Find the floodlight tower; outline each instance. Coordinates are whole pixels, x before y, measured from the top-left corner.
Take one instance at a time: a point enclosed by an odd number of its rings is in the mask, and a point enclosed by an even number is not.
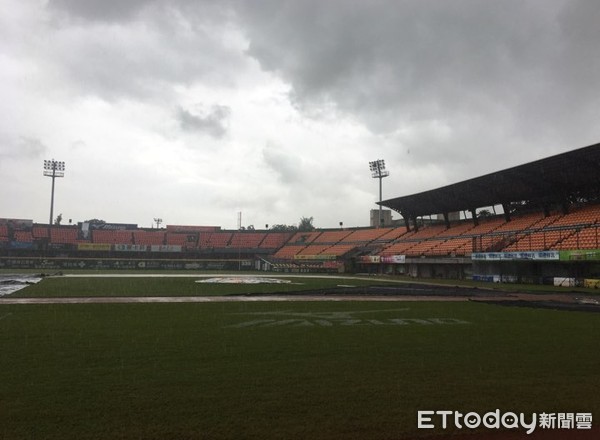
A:
[[[60,177],[64,177],[65,167],[65,162],[61,161],[56,161],[53,159],[49,160],[44,160],[44,170],[43,175],[52,178],[51,199],[49,224],[51,227],[53,220],[54,191],[55,187],[55,178]]]
[[[382,198],[382,178],[389,176],[389,172],[385,168],[385,164],[384,160],[378,159],[379,160],[369,162],[371,172],[373,178],[379,178],[379,200],[380,204],[379,207],[379,211],[378,228],[382,226],[382,204],[381,206]]]

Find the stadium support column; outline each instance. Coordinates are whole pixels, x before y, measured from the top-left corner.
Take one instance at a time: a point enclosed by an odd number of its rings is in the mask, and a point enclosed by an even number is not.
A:
[[[444,212],[443,215],[446,228],[446,229],[450,229],[450,223],[449,216],[448,212]]]
[[[479,220],[477,216],[477,213],[475,208],[470,209],[470,210],[472,217],[474,225],[477,226],[479,225]]]
[[[381,201],[382,203],[382,178],[389,176],[389,172],[385,168],[385,161],[380,159],[369,162],[372,175],[373,178],[379,178],[379,215],[377,228],[381,228],[383,226],[382,224],[383,218]]]
[[[49,226],[51,226],[53,221],[54,192],[55,186],[55,178],[60,177],[64,177],[65,166],[65,162],[60,161],[56,161],[54,159],[50,160],[44,160],[44,170],[43,175],[52,178],[51,195]]]
[[[402,214],[403,218],[404,218],[405,226],[408,232],[412,231],[411,230],[410,223],[410,217],[408,215]]]
[[[511,221],[510,210],[510,205],[507,203],[502,203],[503,213],[504,211],[504,217],[506,222],[510,222]]]

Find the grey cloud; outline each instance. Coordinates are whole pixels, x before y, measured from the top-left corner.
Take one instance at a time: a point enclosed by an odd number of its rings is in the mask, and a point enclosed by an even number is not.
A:
[[[442,120],[452,127],[471,117],[505,128],[504,136],[525,139],[535,132],[538,141],[542,138],[557,143],[572,142],[574,136],[593,136],[600,102],[593,92],[600,87],[600,29],[596,24],[600,13],[593,1],[516,1],[488,2],[461,0],[449,2],[380,0],[376,1],[273,1],[261,2],[261,9],[242,3],[241,14],[250,42],[248,53],[259,61],[264,69],[278,73],[292,85],[294,97],[300,108],[332,104],[341,110],[357,116],[374,132],[389,134],[417,121]]]
[[[282,148],[272,143],[268,143],[263,149],[262,153],[265,164],[278,175],[280,179],[283,183],[290,184],[298,182],[302,180],[302,173],[303,163],[301,158],[297,156],[292,156]]]
[[[208,3],[147,1],[117,2],[89,1],[83,2],[63,0],[57,4],[51,3],[50,10],[54,15],[56,23],[45,30],[53,43],[45,48],[46,62],[51,69],[62,74],[78,94],[98,96],[106,100],[116,100],[122,98],[131,98],[144,100],[171,97],[175,86],[190,86],[196,83],[219,86],[231,86],[234,82],[235,75],[244,65],[243,55],[231,34],[237,32],[229,24],[228,7]],[[70,16],[81,20],[71,20]],[[67,19],[61,17],[67,13]]]
[[[156,0],[126,0],[114,1],[92,0],[50,0],[48,6],[52,9],[78,17],[90,20],[122,21],[130,19],[136,15],[141,9],[156,2]]]
[[[3,157],[13,159],[29,159],[41,157],[48,149],[39,139],[25,136],[22,136],[15,140],[11,140],[9,137],[2,136],[3,140],[13,145],[13,146],[5,150],[4,149],[0,150],[0,156]]]
[[[186,17],[194,16],[194,20],[200,20],[204,17],[222,19],[229,14],[226,7],[228,2],[220,0],[49,0],[47,6],[50,11],[57,13],[63,18],[74,19],[96,22],[125,22],[135,20],[147,14],[157,10],[163,14],[178,10]]]
[[[180,107],[177,111],[176,117],[181,127],[184,131],[205,133],[216,138],[221,138],[227,133],[229,118],[231,110],[228,106],[214,105],[207,109],[200,108],[200,114],[196,115]]]

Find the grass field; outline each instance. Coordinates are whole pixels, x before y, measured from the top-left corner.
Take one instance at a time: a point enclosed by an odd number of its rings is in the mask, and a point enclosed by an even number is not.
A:
[[[30,286],[13,294],[14,297],[32,297],[41,296],[45,297],[110,296],[206,296],[232,294],[259,293],[273,293],[278,292],[289,293],[303,290],[328,289],[343,285],[364,286],[373,285],[377,281],[352,278],[343,279],[331,277],[320,278],[300,277],[276,277],[291,282],[287,284],[226,284],[196,283],[201,277],[172,277],[167,274],[163,277],[146,278],[142,277],[83,277],[79,278],[59,277],[51,277],[38,284]]]
[[[417,430],[417,410],[491,411],[497,409],[519,412],[591,412],[600,415],[600,383],[600,314],[504,307],[468,302],[455,303],[413,302],[322,302],[262,303],[153,304],[0,305],[0,439],[357,439],[395,439],[436,434]],[[64,284],[35,292],[56,282],[52,278],[23,290],[22,295],[54,295],[53,288],[69,297],[81,293],[81,279],[64,279]],[[184,285],[169,277],[160,286],[160,294],[186,295]],[[121,279],[122,287],[106,289],[132,294],[133,282]],[[96,278],[89,287],[93,291],[108,286]]]

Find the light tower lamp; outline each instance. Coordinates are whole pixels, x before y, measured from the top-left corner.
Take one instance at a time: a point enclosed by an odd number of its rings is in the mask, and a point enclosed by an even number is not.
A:
[[[60,177],[64,177],[65,167],[65,162],[61,161],[56,161],[53,159],[49,160],[44,160],[44,168],[43,175],[52,178],[51,197],[50,211],[49,226],[51,226],[53,221],[54,192],[55,186],[55,178]]]
[[[382,204],[381,206],[382,198],[382,178],[389,176],[389,172],[385,168],[385,161],[380,159],[369,162],[371,172],[373,178],[379,178],[379,201],[380,203],[379,208],[379,212],[378,227],[382,227]]]

